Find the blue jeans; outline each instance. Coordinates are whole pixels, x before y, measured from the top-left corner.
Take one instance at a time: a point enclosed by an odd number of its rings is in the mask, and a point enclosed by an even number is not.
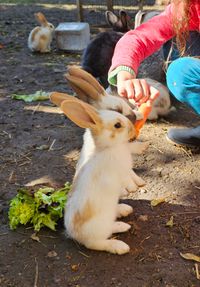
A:
[[[195,31],[190,32],[186,47],[186,55],[191,57],[186,57],[180,58],[180,56],[174,40],[169,41],[163,45],[163,51],[164,59],[169,61],[169,64],[166,76],[167,84],[169,89],[174,96],[180,101],[187,104],[194,109],[197,114],[200,114],[200,59],[194,58],[192,56],[200,56],[200,33]],[[171,55],[169,56],[170,51],[171,47],[173,47]]]
[[[169,66],[166,77],[168,87],[172,94],[181,102],[188,104],[196,113],[200,115],[200,59],[192,57],[184,57],[174,60]]]

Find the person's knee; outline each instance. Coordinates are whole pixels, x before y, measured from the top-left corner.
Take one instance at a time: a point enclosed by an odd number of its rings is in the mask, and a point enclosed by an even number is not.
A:
[[[167,84],[169,89],[174,96],[180,101],[192,107],[197,114],[200,114],[200,59],[196,59],[191,57],[183,58],[178,59],[171,63],[168,69],[167,74]]]
[[[200,77],[200,60],[195,58],[189,57],[184,57],[176,60],[171,63],[167,71],[166,79],[167,81],[167,85],[169,89],[176,98],[180,101],[185,102],[185,98],[187,94],[188,95],[190,87],[193,87],[194,90],[195,86],[196,86],[200,87],[199,79]]]

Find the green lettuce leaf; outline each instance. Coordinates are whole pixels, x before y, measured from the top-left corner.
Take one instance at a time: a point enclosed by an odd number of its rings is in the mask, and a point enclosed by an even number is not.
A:
[[[34,201],[32,197],[24,193],[23,190],[19,190],[19,193],[15,196],[17,197],[13,198],[10,204],[9,214],[9,218],[10,228],[12,229],[16,229],[16,227],[20,224],[27,224],[31,219],[32,218],[35,211],[35,205]]]
[[[10,203],[9,214],[9,223],[11,229],[16,229],[19,224],[32,224],[35,231],[39,231],[41,227],[45,226],[53,230],[54,230],[58,220],[63,217],[64,208],[67,200],[67,193],[70,191],[71,187],[70,183],[67,182],[63,188],[58,190],[49,187],[45,187],[39,188],[36,192],[32,193],[27,189],[22,189],[18,190],[18,194],[12,199]]]
[[[32,94],[26,95],[20,95],[14,94],[12,95],[12,99],[21,100],[26,101],[24,102],[28,102],[39,101],[48,100],[50,96],[50,92],[47,92],[39,90]]]

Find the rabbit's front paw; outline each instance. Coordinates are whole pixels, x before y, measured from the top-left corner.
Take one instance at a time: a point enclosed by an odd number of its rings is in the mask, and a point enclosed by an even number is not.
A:
[[[132,154],[135,154],[140,155],[148,148],[149,144],[149,142],[148,141],[144,142],[139,142],[138,141],[130,143],[129,147]]]
[[[132,180],[138,187],[142,187],[143,186],[146,184],[144,180],[140,177],[132,170],[131,172],[131,176]]]
[[[117,222],[114,222],[112,233],[120,233],[127,232],[131,227],[132,226],[128,224],[120,221],[115,221]]]
[[[147,141],[145,142],[141,142],[140,145],[140,151],[141,155],[144,151],[146,151],[149,146],[150,143]]]
[[[127,189],[128,193],[132,193],[137,191],[138,187],[138,186],[135,182],[134,180],[130,179],[128,183],[127,181],[126,187],[126,191]]]
[[[125,204],[121,203],[123,204],[118,204],[118,217],[125,217],[132,213],[133,212],[133,208],[129,205]]]
[[[123,189],[120,195],[120,198],[126,197],[130,194],[129,193],[127,189]]]

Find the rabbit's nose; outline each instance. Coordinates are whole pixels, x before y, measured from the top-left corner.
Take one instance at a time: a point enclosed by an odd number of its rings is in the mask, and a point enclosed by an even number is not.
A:
[[[130,137],[129,142],[133,142],[136,138],[136,136],[135,136],[131,138]]]

